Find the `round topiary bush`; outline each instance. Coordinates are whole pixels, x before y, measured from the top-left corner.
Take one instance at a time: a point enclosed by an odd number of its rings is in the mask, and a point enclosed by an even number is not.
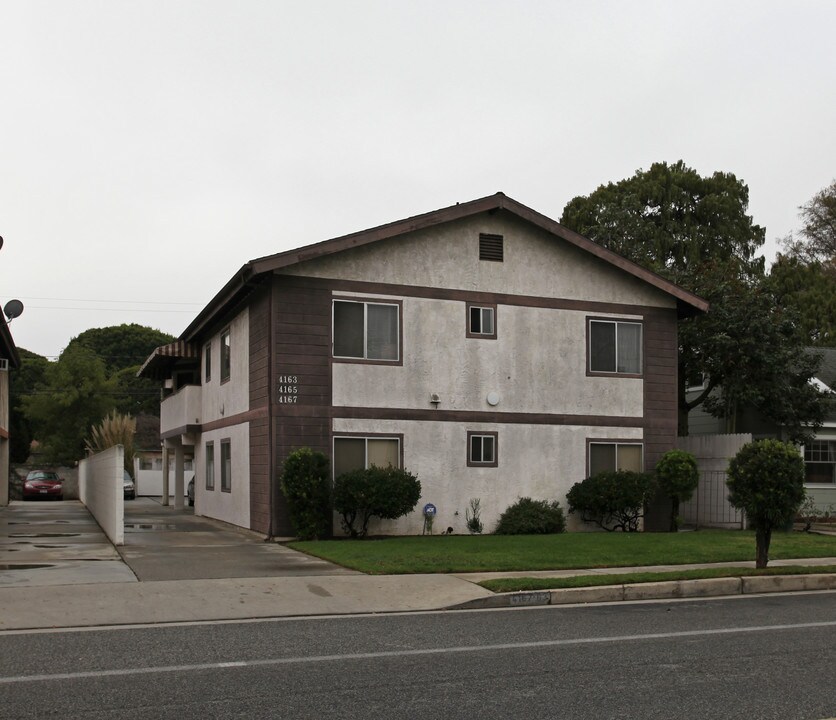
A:
[[[385,468],[372,466],[366,469],[355,470],[343,474],[336,479],[333,493],[334,509],[341,514],[343,530],[352,537],[364,537],[367,533],[369,520],[375,516],[384,519],[396,519],[410,512],[417,504],[421,494],[421,485],[416,476],[403,469],[390,466]]]
[[[619,470],[599,473],[573,485],[567,496],[570,513],[578,512],[585,522],[592,522],[609,531],[620,530],[627,532],[637,531],[647,503],[654,494],[656,487],[654,479],[651,475],[639,472]]]
[[[681,502],[686,502],[691,498],[699,483],[699,474],[697,461],[694,455],[686,451],[673,449],[667,452],[661,457],[655,468],[656,480],[661,491],[670,498],[671,506],[670,531],[677,532],[679,523],[679,506]]]
[[[523,497],[503,512],[496,527],[495,534],[503,535],[548,534],[560,533],[565,531],[565,520],[563,511],[557,501],[534,500],[528,497]]]

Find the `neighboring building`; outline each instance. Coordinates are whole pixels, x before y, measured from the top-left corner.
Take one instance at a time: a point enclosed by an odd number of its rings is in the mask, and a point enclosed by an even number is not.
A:
[[[0,506],[8,505],[9,499],[9,482],[10,460],[9,437],[10,416],[9,401],[10,392],[9,381],[9,370],[18,368],[20,364],[20,358],[4,316],[0,312]]]
[[[819,508],[826,509],[829,505],[836,512],[836,394],[828,403],[828,412],[822,427],[818,429],[813,440],[802,447],[806,468],[806,487]],[[786,433],[780,425],[766,419],[752,407],[746,407],[739,412],[734,422],[735,432],[751,434],[753,439],[772,438],[786,439]],[[808,350],[822,355],[822,362],[817,376],[810,381],[822,391],[836,393],[836,348],[823,348],[815,347]],[[727,420],[709,415],[699,406],[689,413],[689,435],[722,434],[726,432]],[[698,386],[688,388],[690,394],[703,390]]]
[[[707,302],[500,193],[491,196],[244,264],[174,343],[156,350],[139,373],[165,382],[160,434],[177,459],[179,483],[186,454],[196,457],[196,512],[272,536],[293,534],[278,481],[285,456],[293,449],[306,445],[329,455],[335,474],[364,465],[394,463],[415,472],[422,484],[422,498],[414,513],[397,521],[378,522],[369,532],[388,534],[421,533],[421,507],[430,501],[439,509],[434,526],[463,533],[469,499],[480,498],[486,529],[520,496],[557,499],[563,504],[570,486],[595,471],[613,467],[648,469],[676,442],[677,317],[707,310]]]

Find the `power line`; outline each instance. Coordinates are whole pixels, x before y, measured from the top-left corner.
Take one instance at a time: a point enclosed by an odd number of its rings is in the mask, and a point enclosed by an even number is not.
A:
[[[154,301],[138,300],[99,299],[70,298],[50,297],[37,297],[16,295],[11,293],[20,299],[46,301],[73,302],[107,302],[116,303],[139,304],[168,305],[190,305],[202,307],[203,303],[195,302]]]

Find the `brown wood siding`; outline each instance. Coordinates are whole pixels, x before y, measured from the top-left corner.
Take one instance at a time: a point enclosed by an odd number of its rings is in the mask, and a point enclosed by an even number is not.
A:
[[[288,454],[299,447],[309,447],[330,456],[332,386],[331,375],[331,289],[320,281],[278,275],[274,281],[274,292],[272,330],[273,344],[272,373],[274,385],[270,400],[273,429],[275,501],[273,511],[273,535],[286,536],[293,534],[285,500],[278,486],[282,466]]]
[[[252,297],[249,309],[249,409],[256,417],[249,420],[250,466],[250,528],[266,535],[270,534],[271,479],[268,405],[269,407],[269,334],[270,288],[268,284]]]
[[[651,471],[664,453],[676,446],[677,432],[677,320],[676,311],[655,310],[644,312],[644,343],[645,365],[644,388],[644,462],[646,471]],[[648,508],[645,518],[645,529],[652,531],[663,531],[668,529],[670,507],[668,498],[658,497]]]

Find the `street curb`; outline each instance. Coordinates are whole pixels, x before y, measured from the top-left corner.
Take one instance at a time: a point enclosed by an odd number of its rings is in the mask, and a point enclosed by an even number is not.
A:
[[[798,592],[836,589],[836,573],[830,574],[787,575],[735,577],[625,584],[549,590],[501,593],[448,607],[447,610],[460,610],[614,602],[644,600],[680,599],[783,592]]]

